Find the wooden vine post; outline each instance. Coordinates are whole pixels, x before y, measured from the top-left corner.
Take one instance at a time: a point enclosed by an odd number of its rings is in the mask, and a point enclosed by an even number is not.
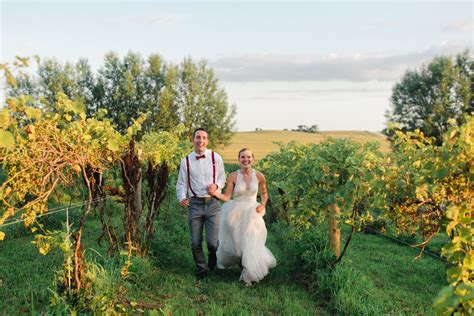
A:
[[[340,229],[338,228],[339,224],[339,222],[337,219],[340,213],[340,209],[339,208],[336,204],[332,204],[329,208],[329,237],[331,249],[332,249],[336,257],[339,257],[340,253]]]

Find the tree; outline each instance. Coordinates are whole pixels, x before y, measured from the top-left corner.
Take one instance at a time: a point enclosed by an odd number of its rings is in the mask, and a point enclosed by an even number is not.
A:
[[[386,114],[388,121],[399,123],[404,131],[421,130],[425,135],[435,137],[439,145],[442,136],[451,125],[461,126],[465,121],[464,115],[474,111],[473,96],[473,83],[474,67],[473,60],[468,56],[470,52],[466,51],[454,58],[450,57],[435,57],[428,65],[424,65],[418,70],[407,70],[401,81],[394,86],[391,98],[392,110]]]
[[[214,147],[226,144],[230,141],[234,127],[234,123],[233,118],[236,112],[235,106],[229,107],[225,90],[218,85],[218,81],[214,74],[213,70],[208,68],[206,62],[202,61],[197,63],[193,62],[191,58],[186,58],[180,66],[180,94],[179,98],[180,108],[182,112],[182,121],[187,129],[185,134],[190,135],[195,128],[202,127],[206,129],[211,136],[211,142]]]
[[[96,92],[97,98],[97,104],[92,104],[88,105],[89,112],[92,112],[102,108],[106,109],[110,117],[119,131],[123,132],[132,125],[133,120],[138,119],[141,113],[146,112],[147,108],[146,106],[147,100],[146,95],[144,62],[140,55],[129,52],[122,60],[114,53],[110,53],[105,56],[103,67],[98,71]]]
[[[64,94],[69,99],[76,101],[83,107],[94,102],[95,79],[87,59],[81,59],[75,64],[67,62],[63,65],[53,58],[40,62],[39,57],[36,57],[37,67],[37,71],[36,75],[20,71],[14,79],[14,84],[7,85],[7,97],[13,98],[25,95],[33,97],[28,103],[33,106],[47,110],[52,110],[51,106],[54,105]]]
[[[151,55],[148,59],[148,68],[145,73],[146,88],[150,93],[147,94],[147,110],[150,114],[150,118],[144,125],[144,131],[161,131],[159,130],[169,131],[176,127],[180,119],[179,115],[180,111],[178,102],[179,90],[179,68],[174,65],[168,65],[164,63],[160,56],[156,55]]]
[[[103,66],[94,74],[85,58],[75,63],[67,63],[63,65],[54,59],[48,59],[40,63],[36,74],[27,76],[23,75],[16,78],[17,85],[9,87],[8,96],[13,97],[21,95],[33,96],[37,107],[42,107],[46,104],[55,104],[59,94],[65,94],[69,99],[77,101],[84,105],[87,115],[92,115],[101,109],[107,109],[106,116],[110,118],[119,132],[124,133],[142,113],[148,113],[148,119],[142,123],[142,133],[166,131],[171,131],[182,122],[187,127],[182,137],[189,136],[196,127],[204,127],[213,135],[212,140],[214,147],[228,144],[234,129],[235,107],[228,104],[226,92],[219,84],[213,72],[204,61],[196,62],[187,57],[179,66],[167,63],[157,54],[150,55],[145,61],[138,53],[130,52],[121,59],[116,53],[109,53],[105,56]]]

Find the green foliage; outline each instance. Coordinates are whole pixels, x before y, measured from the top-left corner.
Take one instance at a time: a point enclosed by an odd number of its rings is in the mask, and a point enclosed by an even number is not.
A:
[[[191,58],[187,58],[180,64],[180,108],[183,113],[182,121],[185,125],[187,135],[191,135],[194,129],[201,127],[207,129],[210,135],[210,143],[213,148],[228,144],[232,135],[234,127],[234,123],[233,119],[236,112],[235,106],[229,107],[226,92],[220,87],[212,69],[209,69],[205,61],[195,62]]]
[[[341,210],[340,219],[348,224],[359,228],[366,222],[370,222],[373,218],[369,208],[365,207],[369,199],[374,198],[368,181],[378,173],[378,167],[382,157],[376,143],[369,143],[362,146],[354,141],[343,139],[329,139],[315,145],[301,145],[293,143],[281,147],[280,152],[267,156],[259,162],[262,172],[268,176],[270,189],[273,189],[272,197],[284,208],[293,209],[289,219],[294,223],[302,227],[308,228],[313,224],[321,222],[328,213],[328,208],[335,203]]]
[[[347,140],[327,140],[317,145],[305,145],[291,144],[281,147],[280,152],[268,156],[260,162],[261,169],[267,176],[272,200],[281,206],[284,221],[288,218],[287,214],[291,209],[290,222],[295,228],[296,236],[304,236],[306,230],[322,222],[330,205],[337,204],[341,211],[339,220],[359,230],[376,219],[395,225],[398,234],[420,235],[424,241],[418,245],[422,250],[439,233],[445,233],[449,239],[440,253],[455,266],[448,271],[449,288],[441,292],[435,303],[438,313],[447,314],[458,312],[463,315],[471,314],[473,310],[472,290],[473,286],[473,261],[472,237],[474,233],[472,214],[472,168],[474,119],[468,116],[464,119],[467,123],[460,127],[454,125],[443,137],[442,146],[436,146],[433,138],[426,137],[418,130],[411,132],[393,131],[393,141],[397,150],[386,155],[381,154],[375,145],[370,144],[362,146]]]
[[[0,185],[0,225],[10,218],[22,218],[26,227],[32,227],[33,232],[40,229],[35,237],[35,243],[40,253],[46,255],[55,247],[61,249],[64,259],[62,280],[65,286],[68,297],[74,295],[73,300],[85,299],[85,289],[93,285],[95,281],[88,276],[91,271],[83,257],[81,242],[82,232],[92,205],[92,193],[96,186],[101,186],[95,175],[102,175],[106,171],[113,168],[115,163],[122,159],[129,143],[140,131],[147,116],[142,114],[137,118],[132,120],[124,135],[117,132],[111,122],[105,116],[106,110],[99,110],[96,117],[87,117],[83,102],[70,100],[62,91],[54,95],[54,104],[50,104],[47,99],[42,99],[40,108],[31,95],[21,95],[7,99],[7,105],[0,115],[3,124],[1,132],[11,138],[1,138],[0,159],[6,178]],[[72,234],[63,235],[63,231],[48,231],[36,220],[37,216],[48,212],[50,198],[55,192],[69,190],[72,199],[75,186],[81,182],[86,186],[88,198],[77,227],[71,228]],[[153,166],[166,165],[167,169],[176,167],[183,151],[179,147],[183,126],[177,126],[173,131],[145,134],[140,151],[141,158],[139,162]],[[153,216],[146,219],[152,236],[153,228]],[[0,231],[0,240],[5,239],[5,232]],[[141,196],[141,189],[137,194]]]
[[[67,63],[63,65],[53,59],[47,59],[39,63],[36,75],[31,76],[22,74],[14,75],[6,68],[13,82],[8,87],[8,96],[13,98],[25,95],[32,96],[30,103],[37,108],[47,108],[57,102],[61,94],[85,107],[86,116],[102,116],[97,113],[105,109],[104,115],[110,119],[120,133],[124,133],[138,120],[142,113],[147,113],[147,119],[140,123],[143,133],[167,131],[172,132],[181,122],[185,127],[180,139],[186,139],[197,126],[207,128],[212,135],[211,139],[212,145],[216,147],[228,144],[234,128],[235,106],[229,106],[225,91],[218,85],[218,81],[213,72],[204,61],[196,62],[187,57],[179,66],[167,63],[158,55],[154,54],[149,56],[146,61],[137,53],[130,52],[121,59],[116,53],[110,53],[105,56],[103,66],[95,74],[86,60],[82,59],[75,64]],[[0,133],[0,140],[4,138]]]
[[[297,239],[293,238],[296,235],[290,231],[294,228],[289,227],[288,234],[284,241],[286,253],[291,255],[289,258],[293,258],[292,263],[296,274],[303,279],[302,281],[316,298],[321,299],[330,313],[340,315],[372,315],[383,314],[384,310],[379,302],[375,301],[368,294],[374,295],[375,292],[371,285],[363,281],[360,274],[344,265],[332,266],[335,259],[333,251],[330,248],[327,235],[327,226],[321,225],[322,227],[313,227],[303,232]]]
[[[126,291],[126,287],[127,283],[121,278],[120,271],[120,266],[117,261],[111,260],[104,261],[104,266],[92,260],[87,260],[87,268],[85,272],[84,280],[87,280],[86,284],[81,291],[80,295],[72,297],[61,290],[51,291],[50,305],[49,312],[54,313],[84,313],[117,314],[131,311],[124,306],[121,300]],[[62,278],[62,273],[57,274],[55,283],[60,289],[63,285]]]
[[[386,115],[389,121],[400,123],[403,130],[408,131],[421,130],[425,135],[436,138],[436,144],[441,144],[443,135],[450,127],[450,120],[453,120],[459,126],[465,122],[463,114],[471,114],[474,110],[473,82],[474,68],[474,63],[468,50],[456,57],[435,57],[428,65],[424,65],[421,69],[407,71],[401,81],[394,86],[391,100],[393,109]]]
[[[474,118],[467,116],[465,125],[459,127],[453,126],[443,137],[442,146],[433,146],[434,140],[426,137],[419,131],[403,133],[396,130],[394,140],[398,150],[392,154],[393,163],[387,169],[383,180],[386,188],[379,193],[387,202],[385,208],[387,217],[396,224],[399,231],[417,232],[423,234],[425,240],[421,245],[423,249],[430,240],[439,233],[446,234],[450,241],[442,247],[441,254],[455,266],[447,271],[449,287],[441,291],[435,301],[436,313],[443,314],[458,313],[462,315],[472,314],[474,310],[473,291],[474,268],[472,264],[474,256],[472,237],[474,233],[472,211],[472,165],[474,130]]]
[[[153,167],[156,167],[160,165],[165,164],[173,170],[179,166],[180,161],[186,154],[188,149],[186,145],[185,146],[181,140],[180,142],[180,137],[184,131],[184,125],[180,124],[174,130],[169,132],[165,131],[159,133],[153,132],[145,134],[139,144],[139,150],[141,150],[144,163],[150,162]]]
[[[279,219],[288,221],[290,209],[296,206],[301,196],[304,196],[304,190],[299,190],[293,186],[292,177],[287,176],[292,174],[297,170],[299,170],[307,151],[311,150],[311,147],[293,142],[291,142],[286,145],[279,143],[280,151],[274,154],[270,154],[258,162],[258,168],[266,175],[270,198],[271,203]],[[308,186],[300,185],[304,188]]]
[[[130,52],[120,60],[119,56],[113,53],[107,54],[104,59],[104,65],[98,72],[96,79],[96,101],[88,105],[88,110],[92,113],[102,108],[107,110],[109,116],[117,127],[119,131],[123,132],[139,117],[140,113],[147,113],[150,109],[151,105],[147,97],[147,83],[145,63],[139,54]],[[157,90],[162,88],[161,80],[161,76],[155,74],[154,81]],[[150,70],[156,73],[160,73],[159,69]]]
[[[35,112],[35,116],[31,116],[28,110],[33,108],[24,102],[26,98],[20,97],[7,100],[9,115],[11,119],[10,124],[6,128],[13,135],[15,143],[14,148],[4,148],[0,155],[0,160],[3,165],[3,170],[8,173],[8,177],[2,184],[0,188],[0,198],[4,210],[0,222],[4,222],[8,218],[21,211],[27,227],[33,223],[36,215],[46,212],[48,198],[60,182],[65,187],[69,186],[76,182],[77,177],[82,178],[82,172],[87,166],[95,170],[102,170],[108,168],[118,157],[119,152],[108,149],[106,145],[109,141],[120,138],[113,128],[109,121],[86,117],[80,106],[75,102],[68,100],[64,95],[60,95],[56,103],[54,112],[43,111]]]

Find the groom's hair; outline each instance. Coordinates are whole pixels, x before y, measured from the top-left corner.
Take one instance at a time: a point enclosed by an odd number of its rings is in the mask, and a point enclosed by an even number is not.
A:
[[[193,138],[194,139],[196,135],[196,134],[198,131],[202,131],[206,132],[209,137],[209,133],[206,129],[202,128],[196,128],[193,132],[192,136]]]

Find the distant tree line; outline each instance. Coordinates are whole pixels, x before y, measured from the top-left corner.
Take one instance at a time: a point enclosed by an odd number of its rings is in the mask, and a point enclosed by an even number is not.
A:
[[[210,132],[213,147],[228,144],[234,129],[236,108],[229,105],[226,92],[219,84],[212,69],[208,67],[205,61],[194,61],[190,58],[186,58],[178,65],[165,62],[162,57],[156,54],[150,55],[146,60],[139,54],[131,52],[122,58],[114,53],[108,53],[98,71],[93,71],[85,58],[73,63],[60,63],[54,59],[46,59],[39,63],[35,74],[15,78],[17,83],[7,91],[7,96],[34,95],[38,108],[45,104],[55,104],[61,92],[74,100],[80,100],[89,116],[102,109],[107,110],[106,116],[111,119],[119,131],[124,131],[143,113],[148,113],[148,119],[142,124],[143,132],[160,131],[167,131],[183,122],[186,128],[184,135],[189,135],[196,127],[204,127]]]
[[[317,124],[314,124],[309,127],[305,125],[298,125],[297,129],[292,129],[291,131],[305,132],[308,133],[315,133],[319,132],[319,128]]]

